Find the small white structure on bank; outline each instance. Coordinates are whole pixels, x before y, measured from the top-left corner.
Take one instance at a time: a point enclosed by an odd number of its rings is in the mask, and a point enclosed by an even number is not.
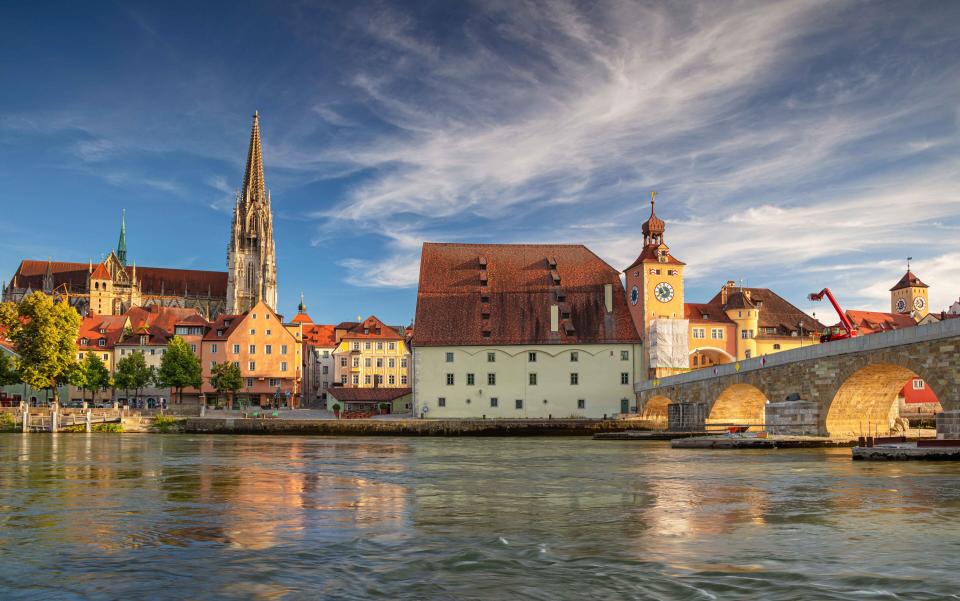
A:
[[[581,245],[440,244],[423,244],[413,344],[414,414],[433,418],[524,418],[603,417],[628,412],[634,405],[633,383],[642,374],[640,338],[629,311],[619,272]]]

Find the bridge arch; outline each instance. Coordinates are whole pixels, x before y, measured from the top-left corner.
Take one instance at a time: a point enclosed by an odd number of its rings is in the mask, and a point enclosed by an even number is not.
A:
[[[737,383],[725,388],[712,404],[704,424],[710,429],[711,424],[737,424],[750,425],[749,431],[758,431],[764,429],[766,404],[768,399],[764,392],[755,386],[744,383]]]
[[[884,434],[890,432],[898,412],[897,401],[899,393],[908,382],[922,375],[905,366],[890,362],[868,364],[851,373],[842,383],[829,403],[824,409],[824,429],[831,437],[853,437],[875,433]]]
[[[642,416],[647,419],[658,421],[667,421],[668,417],[668,405],[673,402],[670,398],[662,395],[655,395],[648,398],[644,403]]]
[[[694,369],[735,362],[736,358],[725,350],[717,347],[709,346],[702,346],[690,350],[689,352],[691,367]]]

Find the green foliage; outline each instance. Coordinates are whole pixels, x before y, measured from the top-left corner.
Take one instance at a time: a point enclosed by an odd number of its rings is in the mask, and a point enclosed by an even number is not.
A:
[[[13,357],[5,351],[0,350],[0,386],[6,386],[20,383],[20,377],[16,370],[14,363]]]
[[[211,370],[210,383],[221,395],[226,393],[233,394],[240,390],[243,386],[243,380],[239,366],[236,365],[232,362],[225,362],[215,365]]]
[[[339,411],[341,409],[341,405],[339,403],[335,403],[331,406],[331,410],[335,412]]]
[[[110,376],[109,371],[97,354],[92,352],[86,354],[75,373],[74,381],[70,382],[84,391],[88,390],[94,393],[99,390],[104,389],[110,386]]]
[[[118,423],[99,423],[92,425],[92,431],[102,433],[122,433],[123,431],[122,425]]]
[[[173,388],[177,391],[178,399],[182,401],[182,388],[191,387],[199,388],[202,383],[202,370],[199,358],[192,352],[186,342],[180,336],[175,336],[169,343],[162,358],[160,367],[157,373],[157,379],[162,386]]]
[[[0,431],[16,431],[17,427],[13,415],[9,413],[4,412],[0,414]]]
[[[57,387],[68,382],[77,368],[76,355],[76,341],[81,322],[80,315],[65,302],[55,303],[50,297],[38,291],[26,297],[17,306],[5,302],[0,309],[0,323],[6,328],[8,338],[14,343],[18,356],[17,365],[21,381],[36,389],[53,388],[55,402],[58,401]]]
[[[159,415],[155,417],[154,416],[153,425],[160,433],[167,433],[176,430],[180,422],[183,421],[167,416]]]
[[[125,390],[133,390],[138,391],[149,384],[153,380],[154,374],[154,370],[147,365],[145,358],[142,352],[136,351],[131,354],[122,358],[117,362],[115,372],[114,383],[116,387]]]

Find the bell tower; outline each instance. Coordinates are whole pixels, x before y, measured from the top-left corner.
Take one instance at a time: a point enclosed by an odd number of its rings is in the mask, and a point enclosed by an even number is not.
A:
[[[624,270],[627,298],[634,323],[645,345],[650,376],[664,375],[674,370],[687,368],[689,363],[687,355],[687,324],[684,313],[684,288],[683,271],[685,264],[672,256],[664,240],[665,222],[655,215],[655,204],[656,192],[651,192],[651,212],[649,218],[642,224],[643,248],[637,259]],[[662,344],[657,348],[655,342],[665,337],[681,342],[668,349]]]
[[[918,321],[927,315],[929,311],[928,286],[912,273],[910,266],[911,257],[907,258],[907,271],[894,287],[890,289],[891,295],[891,313],[909,314]]]

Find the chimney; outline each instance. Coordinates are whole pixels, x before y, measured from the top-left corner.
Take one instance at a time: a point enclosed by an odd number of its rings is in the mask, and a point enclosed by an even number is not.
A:
[[[550,308],[550,324],[551,332],[555,333],[559,331],[559,309],[558,305],[554,304]]]
[[[607,282],[604,286],[604,299],[606,311],[607,313],[611,313],[613,310],[613,285]]]

